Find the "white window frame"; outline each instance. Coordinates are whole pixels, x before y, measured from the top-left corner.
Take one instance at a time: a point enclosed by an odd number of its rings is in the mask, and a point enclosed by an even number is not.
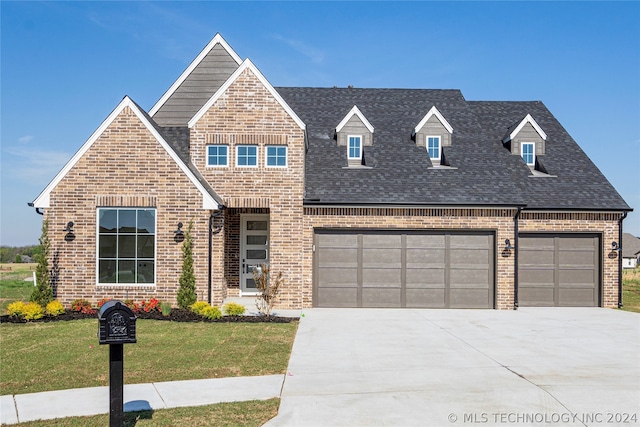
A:
[[[426,135],[425,138],[425,146],[428,154],[431,160],[441,160],[442,152],[442,139],[440,135]],[[438,156],[436,157],[432,157],[429,153],[429,139],[431,138],[436,138],[438,142]]]
[[[158,241],[158,210],[154,207],[131,207],[109,206],[102,206],[97,208],[96,209],[96,247],[95,258],[96,262],[95,267],[95,271],[96,285],[103,287],[155,287],[157,282],[157,265],[158,253],[157,249]],[[154,253],[153,258],[154,266],[153,283],[140,283],[136,282],[130,283],[110,282],[100,283],[100,210],[114,210],[118,211],[131,210],[135,211],[142,210],[150,210],[154,211],[154,247],[153,249]],[[116,256],[116,263],[120,258]],[[136,243],[136,252],[137,250],[137,241]],[[135,259],[137,260],[138,256],[136,255]],[[118,236],[119,232],[114,235]],[[117,271],[116,274],[115,272],[117,280]]]
[[[363,151],[363,136],[361,135],[347,135],[347,155],[349,160],[360,160],[362,159]],[[355,157],[356,156],[351,156],[351,146],[350,144],[351,138],[357,138],[359,141],[359,156]]]
[[[535,166],[536,159],[535,148],[535,142],[521,142],[520,147],[520,155],[521,157],[525,162],[528,166]],[[527,162],[524,158],[524,151],[523,149],[525,145],[530,145],[532,148],[532,161],[531,163]]]
[[[252,144],[241,144],[243,145],[238,145],[235,147],[235,151],[236,167],[243,168],[254,168],[258,167],[259,161],[259,149],[258,145]],[[242,147],[255,147],[256,152],[255,157],[256,157],[256,161],[255,165],[240,165],[239,162],[239,148],[241,148]]]
[[[225,144],[211,144],[206,146],[206,166],[209,167],[215,168],[224,167],[228,167],[229,165],[229,158],[230,152],[229,145]],[[226,156],[226,164],[223,165],[219,164],[210,164],[209,161],[210,156],[209,149],[213,147],[225,147],[227,151]],[[216,157],[220,156],[218,154]]]
[[[265,150],[265,167],[270,168],[286,168],[288,165],[288,147],[285,145],[266,145]],[[271,148],[275,148],[276,150],[282,148],[284,148],[285,151],[284,156],[285,164],[283,165],[269,165],[268,162],[270,156],[269,155],[269,149]],[[276,162],[279,157],[276,152]]]

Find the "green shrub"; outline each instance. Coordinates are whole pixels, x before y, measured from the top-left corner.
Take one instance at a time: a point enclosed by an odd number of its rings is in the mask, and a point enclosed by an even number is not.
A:
[[[39,238],[40,243],[41,253],[37,256],[36,277],[36,285],[31,294],[30,301],[35,302],[43,306],[45,306],[54,299],[49,266],[50,242],[48,234],[49,223],[48,219],[43,221],[41,237]]]
[[[163,301],[160,305],[160,309],[163,316],[170,316],[171,312],[171,307],[170,303],[164,302]]]
[[[34,320],[42,318],[44,314],[44,311],[41,305],[35,302],[30,302],[24,305],[22,315],[25,320]]]
[[[193,221],[190,222],[184,235],[184,239],[182,247],[182,272],[179,281],[179,288],[177,298],[178,306],[181,308],[187,308],[196,302],[197,298],[196,290],[196,281],[193,263],[193,236],[192,238]]]
[[[48,315],[53,316],[57,316],[63,314],[64,314],[65,310],[63,304],[56,300],[55,300],[48,303],[45,309],[45,313]]]
[[[222,311],[225,315],[232,316],[240,316],[244,315],[246,309],[243,305],[236,303],[232,302],[228,302],[222,306]]]
[[[8,314],[13,317],[22,317],[24,310],[26,304],[22,301],[16,301],[8,305],[7,310]]]
[[[210,320],[213,320],[221,318],[222,316],[221,312],[219,308],[214,306],[207,306],[207,307],[203,309],[202,314],[203,317]]]
[[[203,301],[199,301],[189,306],[189,309],[195,313],[201,315],[203,315],[205,309],[210,306],[207,302]]]

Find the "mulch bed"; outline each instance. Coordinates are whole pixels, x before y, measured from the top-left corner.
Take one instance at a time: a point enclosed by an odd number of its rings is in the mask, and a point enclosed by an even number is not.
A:
[[[220,319],[212,320],[206,319],[199,315],[189,310],[173,308],[169,316],[163,316],[162,313],[157,311],[148,313],[142,311],[136,314],[138,319],[151,319],[163,321],[188,322],[229,323],[288,323],[299,320],[299,317],[259,316],[224,316]],[[31,322],[43,322],[66,321],[82,319],[97,319],[97,313],[93,314],[88,314],[70,311],[66,311],[65,313],[57,316],[45,316],[41,319],[28,321]],[[0,323],[28,323],[25,319],[3,315],[0,318]]]

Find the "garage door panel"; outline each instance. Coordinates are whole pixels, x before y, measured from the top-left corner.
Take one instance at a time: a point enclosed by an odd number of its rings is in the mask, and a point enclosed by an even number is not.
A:
[[[450,260],[451,264],[460,264],[464,265],[473,264],[478,264],[486,266],[489,259],[489,251],[486,247],[483,249],[450,249]]]
[[[341,268],[350,267],[357,268],[358,259],[357,257],[358,249],[335,248],[331,248],[331,250],[321,250],[318,256],[320,265],[327,268],[334,267],[343,267]]]
[[[452,268],[450,271],[450,277],[451,287],[467,285],[472,284],[480,284],[485,287],[488,287],[490,283],[489,270],[485,269],[461,269]]]
[[[542,269],[538,270],[530,269],[519,269],[519,281],[521,288],[528,284],[543,283],[547,283],[553,286],[554,282],[554,269]]]
[[[593,266],[594,255],[594,251],[560,251],[559,254],[558,261],[561,266]]]
[[[570,269],[560,269],[559,272],[559,281],[561,286],[570,286],[573,284],[579,284],[583,285],[588,284],[592,288],[594,288],[594,270],[590,269],[586,270]]]
[[[401,235],[390,235],[384,234],[380,235],[370,234],[364,234],[363,237],[363,248],[401,248]]]
[[[401,307],[401,293],[400,289],[367,288],[363,288],[362,293],[362,307]]]
[[[322,248],[327,247],[339,248],[337,247],[358,248],[357,234],[317,234],[317,245]]]
[[[398,268],[394,269],[388,268],[386,269],[380,268],[374,269],[363,269],[362,274],[362,287],[394,287],[401,288],[401,283],[402,271]]]
[[[444,265],[445,261],[445,249],[406,249],[406,257],[407,267],[418,267],[437,266]]]
[[[533,250],[519,249],[519,256],[520,258],[519,263],[521,267],[532,266],[538,267],[543,266],[550,266],[552,269],[555,264],[555,255],[552,247],[550,250]]]
[[[449,244],[450,248],[455,249],[461,248],[466,249],[485,249],[488,247],[490,236],[486,235],[453,235],[453,234],[448,237],[450,237]]]
[[[538,286],[536,287],[529,287],[520,289],[519,294],[521,301],[526,301],[526,306],[553,306],[554,302],[554,286]]]
[[[528,236],[520,238],[518,243],[520,248],[521,253],[528,249],[532,249],[537,251],[554,250],[554,242],[546,237],[534,237]]]
[[[357,278],[358,268],[318,268],[318,282],[319,286],[340,287],[357,287]]]
[[[444,288],[445,284],[445,268],[435,269],[418,269],[406,268],[406,283],[407,287],[418,288],[429,288],[440,287]]]
[[[356,286],[351,288],[319,288],[317,292],[317,300],[318,298],[317,306],[324,307],[358,307],[357,296],[357,290]]]
[[[572,249],[583,250],[593,248],[593,237],[586,238],[582,237],[576,237],[564,236],[558,240],[558,246],[560,250],[574,250]]]
[[[453,289],[452,287],[450,294],[450,308],[486,308],[489,300],[489,293],[487,289]]]
[[[441,289],[406,289],[406,306],[409,308],[445,308],[445,290],[443,285]]]
[[[441,234],[427,235],[410,234],[406,236],[406,247],[409,248],[441,249],[445,249],[445,240],[446,236]]]
[[[559,294],[559,299],[561,304],[565,306],[587,306],[592,305],[595,297],[593,288],[576,287],[574,288],[564,288],[560,289]]]
[[[399,247],[398,249],[363,249],[362,253],[363,265],[365,267],[371,267],[373,266],[389,268],[401,268],[402,256],[402,251]]]

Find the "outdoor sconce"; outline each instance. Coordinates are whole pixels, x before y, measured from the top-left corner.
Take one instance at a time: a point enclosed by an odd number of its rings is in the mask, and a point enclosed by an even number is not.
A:
[[[183,223],[182,222],[178,222],[176,231],[174,231],[174,241],[178,243],[183,241],[184,239],[184,233],[182,229],[183,225]]]
[[[511,245],[510,239],[505,239],[505,246],[504,250],[506,251],[510,251],[514,249]]]
[[[65,241],[70,242],[74,240],[75,239],[75,235],[73,230],[74,222],[70,221],[69,221],[63,231],[66,232],[65,237]]]
[[[614,241],[613,241],[611,245],[613,251],[622,251],[622,247],[618,245],[618,243]]]

